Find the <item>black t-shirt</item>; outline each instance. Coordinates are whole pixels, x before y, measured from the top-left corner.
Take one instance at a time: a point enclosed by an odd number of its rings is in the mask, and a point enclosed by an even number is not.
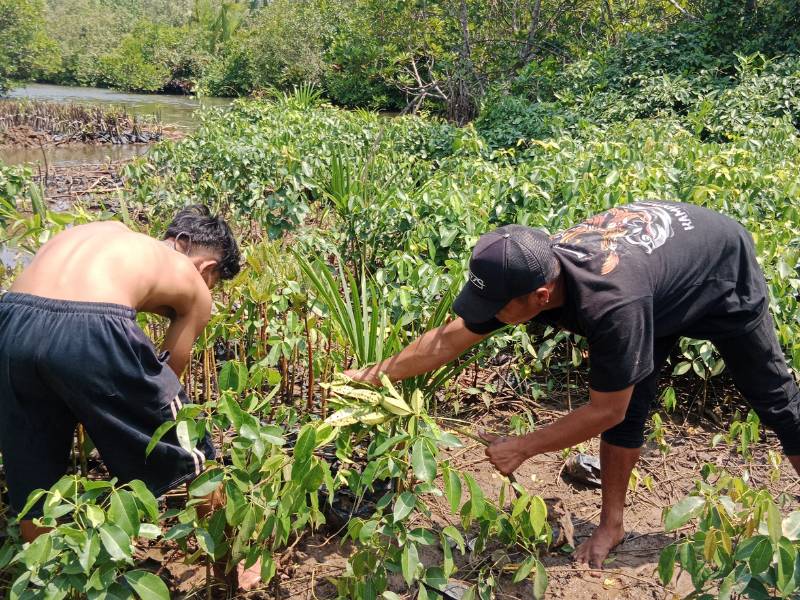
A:
[[[675,202],[644,201],[615,207],[553,236],[553,250],[560,262],[565,284],[565,302],[563,306],[540,313],[534,320],[559,327],[587,337],[590,353],[590,387],[598,391],[616,391],[637,383],[652,373],[654,338],[681,335],[702,339],[722,339],[745,333],[757,325],[768,307],[766,284],[756,260],[752,238],[742,226],[728,217],[701,207]],[[476,333],[487,333],[504,326],[498,319],[481,324],[467,323],[467,328]]]

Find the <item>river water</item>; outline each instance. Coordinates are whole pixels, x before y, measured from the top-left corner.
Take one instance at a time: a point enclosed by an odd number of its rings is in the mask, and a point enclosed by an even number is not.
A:
[[[233,100],[225,98],[199,98],[180,95],[138,94],[119,92],[107,89],[39,84],[30,84],[10,91],[6,98],[13,100],[26,99],[44,101],[121,107],[131,114],[154,116],[164,124],[190,132],[198,123],[196,111],[205,107],[227,107]],[[126,144],[122,145],[86,145],[50,148],[45,149],[49,165],[64,165],[101,162],[135,157],[147,153],[149,145]],[[43,161],[42,150],[38,148],[1,148],[0,160],[8,164],[39,163]]]

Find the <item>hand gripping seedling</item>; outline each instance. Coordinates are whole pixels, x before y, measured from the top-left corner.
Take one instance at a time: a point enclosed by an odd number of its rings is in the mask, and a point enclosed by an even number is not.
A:
[[[343,406],[327,418],[324,423],[336,427],[344,427],[358,422],[368,425],[379,425],[397,417],[421,416],[424,406],[424,399],[421,390],[415,389],[408,403],[384,373],[380,373],[379,377],[384,389],[383,391],[352,386],[353,380],[338,372],[330,384],[321,384],[330,390],[333,402]],[[459,427],[448,433],[456,433],[473,440],[487,447],[491,445],[489,441],[463,427]],[[517,497],[519,482],[512,473],[507,476]],[[430,418],[440,421],[449,419],[427,415]]]

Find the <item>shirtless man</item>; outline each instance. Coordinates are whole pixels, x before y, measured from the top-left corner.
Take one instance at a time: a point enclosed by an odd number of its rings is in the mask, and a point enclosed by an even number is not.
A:
[[[97,222],[68,229],[46,243],[0,301],[0,444],[12,508],[19,512],[32,490],[50,488],[66,471],[76,423],[83,423],[112,475],[124,482],[140,478],[156,496],[198,476],[206,460],[215,457],[208,435],[195,449],[182,449],[174,430],[165,435],[146,458],[145,450],[157,426],[173,418],[188,400],[178,378],[190,360],[192,345],[209,321],[212,304],[210,291],[220,279],[230,279],[239,272],[240,251],[228,225],[202,205],[180,210],[161,241],[132,231],[119,222]],[[158,314],[171,320],[159,355],[134,318],[138,310]],[[32,519],[42,515],[42,500],[20,521],[23,538],[28,542],[47,530],[34,526]],[[258,578],[253,568],[239,580],[247,588]],[[204,509],[214,509],[211,495]]]
[[[421,336],[395,356],[373,366],[346,372],[353,379],[377,384],[379,371],[396,380],[427,372],[444,365],[503,326],[532,320],[584,335],[589,345],[589,402],[554,423],[523,436],[492,438],[485,454],[502,474],[512,473],[523,461],[540,453],[564,449],[601,434],[602,507],[598,529],[576,551],[577,560],[599,569],[610,550],[624,539],[623,512],[629,477],[638,458],[650,406],[656,397],[658,375],[680,335],[712,341],[722,355],[738,389],[768,427],[775,431],[794,468],[800,473],[800,393],[784,359],[768,309],[767,285],[756,261],[753,241],[743,227],[731,219],[698,206],[679,203],[648,201],[613,208],[552,237],[532,228],[510,225],[482,235],[471,255],[469,279],[452,306],[458,318]]]

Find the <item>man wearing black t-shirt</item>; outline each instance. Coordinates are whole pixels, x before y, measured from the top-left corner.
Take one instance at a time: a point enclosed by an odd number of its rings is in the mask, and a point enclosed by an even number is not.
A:
[[[468,282],[454,302],[456,319],[421,336],[400,353],[373,366],[346,373],[355,379],[375,383],[381,371],[396,381],[438,368],[503,326],[534,320],[583,335],[589,344],[589,403],[547,426],[526,435],[495,438],[485,452],[494,466],[505,475],[514,471],[524,460],[540,453],[568,448],[601,434],[602,507],[598,529],[576,552],[577,560],[599,568],[611,549],[624,539],[623,510],[628,481],[639,454],[650,406],[657,394],[657,377],[680,335],[714,341],[738,388],[765,424],[775,431],[794,468],[800,473],[800,392],[787,366],[769,314],[766,282],[756,261],[753,240],[742,226],[725,216],[697,206],[671,202],[646,201],[615,207],[552,237],[540,231],[517,225],[504,226],[481,237],[472,253]]]

